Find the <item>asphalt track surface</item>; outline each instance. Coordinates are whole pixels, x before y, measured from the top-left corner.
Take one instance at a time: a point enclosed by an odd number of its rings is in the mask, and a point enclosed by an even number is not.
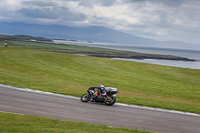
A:
[[[108,106],[96,103],[83,103],[77,98],[60,95],[36,92],[26,91],[15,89],[11,87],[7,86],[0,86],[0,112],[9,112],[13,113],[33,115],[52,118],[71,121],[105,125],[115,127],[123,127],[137,129],[141,130],[158,132],[167,133],[200,133],[200,115],[191,115],[161,111],[123,106],[116,104],[112,106]]]

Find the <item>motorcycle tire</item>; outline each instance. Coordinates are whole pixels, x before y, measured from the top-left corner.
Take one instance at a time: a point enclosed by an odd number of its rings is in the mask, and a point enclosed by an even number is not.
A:
[[[105,105],[111,106],[112,105],[116,102],[116,98],[114,96],[110,96],[111,100],[109,99],[105,99],[104,104],[105,102]]]
[[[82,102],[87,102],[91,99],[91,95],[87,93],[85,94],[83,94],[80,99]]]

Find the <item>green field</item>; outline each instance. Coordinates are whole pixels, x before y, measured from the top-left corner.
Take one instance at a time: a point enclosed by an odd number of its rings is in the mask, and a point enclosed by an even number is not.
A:
[[[136,130],[132,129],[122,128],[114,128],[106,126],[100,125],[95,125],[78,122],[65,121],[47,118],[39,117],[35,116],[23,115],[12,114],[4,113],[0,113],[0,132],[3,133],[95,133],[93,132],[103,133],[107,132],[114,133],[151,133],[149,132]]]
[[[61,45],[44,43],[34,42],[15,41],[5,40],[0,40],[0,44],[7,42],[9,47],[6,48],[0,45],[0,83],[20,87],[52,92],[76,96],[80,96],[85,93],[88,87],[93,86],[97,86],[102,83],[106,86],[114,87],[118,88],[119,93],[117,95],[117,102],[153,107],[176,110],[196,113],[200,114],[200,70],[165,66],[117,60],[77,55],[66,53],[70,51],[77,52],[83,51],[87,52],[89,51],[100,52],[104,51],[111,52],[109,51],[121,53],[119,51],[85,47],[66,45]]]

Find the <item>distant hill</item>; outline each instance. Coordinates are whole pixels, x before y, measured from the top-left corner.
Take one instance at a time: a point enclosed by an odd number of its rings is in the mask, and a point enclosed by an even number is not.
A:
[[[187,43],[175,41],[165,41],[163,42],[136,36],[125,33],[115,30],[103,27],[94,26],[92,27],[69,27],[67,26],[49,25],[25,24],[23,23],[12,23],[0,22],[0,34],[21,35],[21,34],[26,35],[37,36],[41,36],[49,38],[65,39],[70,40],[79,40],[84,41],[101,42],[114,43],[127,44],[131,44],[143,46],[157,47],[176,48],[195,49],[199,49],[200,51],[200,46],[198,45]]]
[[[5,39],[20,40],[35,41],[39,41],[52,42],[52,39],[50,39],[42,37],[35,37],[27,35],[0,35],[0,38]]]

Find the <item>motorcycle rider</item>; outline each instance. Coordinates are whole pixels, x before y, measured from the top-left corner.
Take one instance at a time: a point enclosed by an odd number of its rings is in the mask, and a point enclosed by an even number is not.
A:
[[[106,96],[107,94],[107,89],[103,86],[105,85],[101,84],[97,87],[90,87],[89,89],[93,91],[94,94],[92,95],[91,100],[92,102],[95,98],[96,97],[100,97],[101,99],[102,96]],[[95,89],[96,89],[96,90],[95,91]]]
[[[101,96],[106,96],[107,92],[107,90],[104,86],[103,84],[100,84],[98,88],[97,89],[98,93],[99,91],[100,96],[103,95]]]

